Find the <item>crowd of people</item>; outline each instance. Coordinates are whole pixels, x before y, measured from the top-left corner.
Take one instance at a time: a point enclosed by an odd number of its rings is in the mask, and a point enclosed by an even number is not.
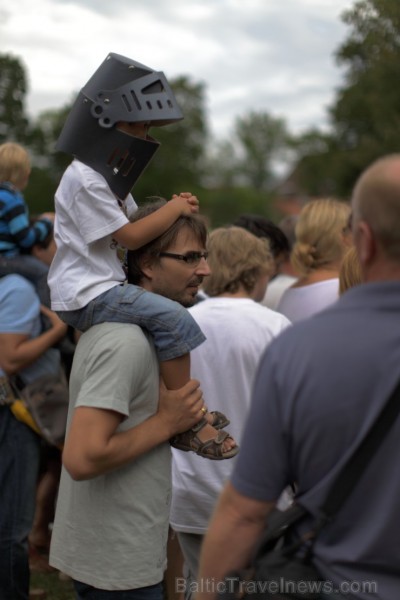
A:
[[[164,74],[123,56],[110,53],[79,93],[58,140],[58,149],[72,156],[55,195],[55,213],[32,218],[23,194],[29,179],[30,162],[27,150],[13,140],[0,145],[0,600],[29,600],[34,553],[41,551],[47,571],[57,570],[72,581],[77,600],[133,599],[138,600],[213,600],[226,574],[248,566],[272,509],[298,502],[308,510],[304,528],[316,517],[337,471],[362,441],[400,379],[400,335],[396,322],[400,305],[400,155],[385,156],[366,168],[354,186],[351,202],[328,198],[307,201],[297,215],[274,222],[259,214],[245,214],[209,232],[196,196],[187,191],[136,205],[130,191],[159,146],[148,131],[184,118]],[[398,418],[339,514],[326,525],[313,546],[313,561],[330,590],[321,591],[319,599],[394,599],[400,586],[400,545],[395,527],[400,486],[391,465],[398,448],[400,426]],[[52,447],[11,409],[20,392],[41,375],[65,372],[69,387],[68,419],[63,449]]]

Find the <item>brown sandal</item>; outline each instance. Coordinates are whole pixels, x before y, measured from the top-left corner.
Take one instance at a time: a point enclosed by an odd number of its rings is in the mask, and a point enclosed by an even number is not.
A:
[[[226,427],[230,424],[230,420],[226,417],[226,415],[221,412],[217,411],[210,411],[209,414],[212,415],[213,419],[211,423],[210,424],[211,426],[218,430],[222,429]]]
[[[229,451],[223,451],[223,444],[228,438],[233,439],[228,432],[221,430],[220,429],[215,437],[204,442],[201,441],[197,434],[206,424],[208,424],[205,418],[203,418],[191,429],[175,436],[170,441],[172,447],[184,451],[192,451],[202,457],[212,460],[223,460],[233,458],[238,453],[239,449],[237,445]]]

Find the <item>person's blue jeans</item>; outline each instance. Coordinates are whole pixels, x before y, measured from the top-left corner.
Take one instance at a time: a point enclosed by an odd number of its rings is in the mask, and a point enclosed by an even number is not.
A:
[[[205,337],[198,325],[187,309],[178,303],[158,294],[146,291],[139,286],[127,284],[125,285],[117,285],[97,297],[82,309],[71,311],[56,311],[61,319],[69,325],[80,331],[85,331],[93,325],[106,322],[132,323],[146,329],[152,335],[159,359],[165,361],[174,359],[190,352],[204,341]]]
[[[28,536],[32,527],[35,509],[36,489],[39,468],[40,438],[35,432],[15,418],[8,407],[0,405],[0,596],[1,600],[29,600],[29,565]]]
[[[163,588],[161,583],[150,586],[128,590],[118,590],[110,591],[98,589],[86,584],[74,580],[74,585],[76,593],[76,600],[163,600]]]

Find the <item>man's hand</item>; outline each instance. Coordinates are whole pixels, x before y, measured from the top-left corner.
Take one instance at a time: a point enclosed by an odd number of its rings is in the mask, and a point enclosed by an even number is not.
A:
[[[163,383],[160,384],[160,395],[158,412],[158,416],[164,423],[170,432],[170,437],[182,432],[186,431],[199,422],[204,415],[201,409],[204,405],[204,401],[202,392],[200,388],[200,383],[196,380],[190,380],[187,384],[178,390],[167,390]]]
[[[197,197],[191,194],[191,192],[183,192],[178,195],[174,194],[172,198],[169,202],[175,204],[181,215],[189,215],[194,213],[198,213],[199,209],[199,202]]]

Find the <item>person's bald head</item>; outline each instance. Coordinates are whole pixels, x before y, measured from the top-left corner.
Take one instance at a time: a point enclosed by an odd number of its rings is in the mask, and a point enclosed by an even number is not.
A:
[[[358,224],[362,221],[368,225],[376,241],[389,259],[400,260],[400,154],[393,154],[379,159],[366,169],[357,182],[354,189],[352,198],[353,220],[353,229],[356,234]]]

